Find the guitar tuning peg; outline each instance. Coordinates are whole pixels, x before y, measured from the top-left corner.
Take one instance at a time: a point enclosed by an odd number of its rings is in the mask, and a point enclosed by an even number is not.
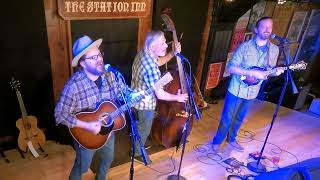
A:
[[[183,32],[182,32],[179,38],[181,40],[183,36]]]

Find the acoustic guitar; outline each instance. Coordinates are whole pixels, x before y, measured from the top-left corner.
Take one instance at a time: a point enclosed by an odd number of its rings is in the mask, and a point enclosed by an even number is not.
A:
[[[69,130],[73,138],[83,147],[87,149],[97,149],[101,148],[105,144],[106,144],[111,135],[112,132],[120,130],[125,127],[126,122],[124,112],[134,104],[142,100],[145,95],[150,95],[153,91],[163,87],[165,85],[172,81],[172,77],[170,73],[166,73],[153,87],[147,90],[143,93],[133,99],[129,102],[123,105],[118,108],[113,102],[109,101],[105,101],[100,104],[97,109],[91,112],[81,112],[76,114],[76,118],[82,121],[88,122],[101,121],[102,123],[101,131],[96,135],[90,132],[85,129],[77,127],[69,128]]]
[[[16,127],[19,129],[18,144],[19,149],[27,153],[28,149],[28,148],[35,157],[39,156],[35,150],[35,148],[37,149],[42,147],[46,141],[44,133],[37,127],[37,119],[35,116],[27,115],[26,109],[24,105],[23,99],[20,90],[19,92],[20,86],[20,82],[16,80],[12,77],[12,81],[10,83],[12,88],[15,90],[19,104],[22,116],[21,118],[16,121]]]
[[[241,75],[240,80],[249,86],[256,85],[263,81],[263,80],[258,79],[254,77],[248,76],[242,76]],[[269,69],[259,67],[255,66],[249,68],[248,69],[252,70],[267,71],[267,78],[271,77],[276,71],[276,70],[280,68],[280,69],[287,70],[287,67],[277,67]],[[306,69],[307,63],[303,61],[301,61],[296,64],[291,64],[289,67],[290,70],[299,70]]]

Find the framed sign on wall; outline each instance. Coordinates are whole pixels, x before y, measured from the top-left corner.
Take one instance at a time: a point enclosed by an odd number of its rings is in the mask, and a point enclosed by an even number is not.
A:
[[[206,89],[210,89],[216,87],[218,84],[220,79],[222,64],[222,62],[218,63],[211,63],[209,66],[209,68],[207,76],[206,85]]]

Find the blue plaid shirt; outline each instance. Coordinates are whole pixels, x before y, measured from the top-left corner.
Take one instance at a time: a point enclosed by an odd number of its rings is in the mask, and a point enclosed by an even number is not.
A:
[[[272,67],[276,66],[276,64],[279,52],[279,48],[275,44],[271,43],[267,43],[267,47],[263,48],[259,48],[254,37],[252,39],[243,43],[237,48],[227,66],[239,66],[242,68],[247,69],[253,66],[256,66],[264,68],[267,67]],[[259,92],[262,83],[255,85],[249,86],[241,81],[240,75],[232,74],[231,80],[229,86],[228,91],[235,96],[245,99],[252,99],[256,98]],[[269,55],[267,54],[269,49]]]
[[[141,50],[136,56],[133,63],[132,72],[132,76],[131,87],[134,91],[138,92],[140,91],[144,91],[152,87],[161,77],[161,73],[159,69],[157,61],[158,61],[158,58],[151,55],[143,50]],[[133,106],[134,107],[139,110],[155,110],[157,100],[155,95],[154,93],[150,95],[149,96],[147,102],[145,101],[141,101]]]
[[[76,123],[75,113],[86,111],[91,111],[97,108],[99,104],[103,101],[108,100],[115,101],[117,97],[120,101],[122,98],[121,91],[124,91],[127,95],[131,93],[128,87],[124,85],[122,81],[117,82],[113,73],[108,72],[101,76],[101,89],[98,88],[94,81],[90,80],[85,73],[81,69],[72,75],[64,87],[59,100],[55,108],[55,112],[54,113],[57,124],[63,124],[69,127],[74,127]]]

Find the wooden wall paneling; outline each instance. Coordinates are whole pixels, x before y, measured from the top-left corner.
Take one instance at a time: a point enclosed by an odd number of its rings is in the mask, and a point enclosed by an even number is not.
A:
[[[267,16],[272,17],[273,15],[276,4],[276,2],[268,1],[266,3],[264,14],[264,16]]]
[[[200,85],[202,80],[202,76],[204,65],[204,63],[207,51],[208,45],[209,36],[210,32],[210,28],[212,23],[212,19],[213,9],[214,0],[209,0],[209,3],[207,17],[203,33],[202,34],[202,41],[200,49],[200,54],[197,62],[196,77],[197,84]]]
[[[295,5],[296,4],[291,2],[287,2],[281,5],[277,4],[274,11],[273,16],[273,33],[274,33],[282,37],[284,37],[285,33],[287,32],[288,26],[289,26],[291,17],[292,17]]]
[[[54,98],[56,101],[64,84],[70,75],[70,64],[68,60],[69,58],[67,43],[67,21],[63,20],[58,16],[57,10],[57,4],[55,0],[44,0],[45,15],[46,21],[48,41],[51,63],[52,78]]]
[[[227,28],[224,30],[216,30],[214,39],[212,39],[210,51],[207,55],[207,62],[206,66],[207,66],[211,63],[222,62],[226,62],[228,57],[229,48],[231,45],[231,40],[233,32],[232,30],[226,30]],[[209,97],[212,90],[213,89],[205,89],[205,83],[208,71],[207,67],[205,67],[205,72],[207,73],[202,73],[202,76],[203,80],[201,86],[204,90],[204,95],[205,97]],[[222,67],[221,71],[219,79],[220,78],[221,79],[224,73],[224,68]],[[228,29],[232,29],[233,25],[229,25]]]
[[[72,44],[71,26],[71,24],[70,20],[66,20],[66,44],[65,44],[67,48],[68,59],[67,61],[69,65],[69,76],[73,73],[75,68],[72,67],[72,62],[71,60],[73,59]]]
[[[138,42],[137,49],[138,51],[143,47],[146,34],[150,31],[151,31],[152,23],[152,19],[153,9],[151,8],[149,16],[144,18],[139,18],[139,27],[138,38]],[[153,3],[151,1],[151,7],[153,7]]]
[[[148,11],[145,16],[134,17],[134,14],[128,15],[116,16],[108,17],[108,13],[104,16],[98,17],[94,17],[90,16],[82,18],[80,17],[72,18],[68,17],[65,21],[59,14],[58,6],[59,0],[44,0],[45,13],[46,19],[47,32],[51,63],[52,77],[53,88],[54,98],[56,102],[60,95],[60,93],[65,83],[69,77],[73,72],[71,65],[71,59],[73,58],[72,51],[71,28],[71,19],[109,19],[132,18],[139,18],[139,23],[138,42],[137,47],[138,51],[143,45],[144,39],[147,32],[151,30],[152,20],[152,14],[153,0],[146,0],[145,2],[151,4],[146,6]],[[114,0],[115,2],[118,0]]]

